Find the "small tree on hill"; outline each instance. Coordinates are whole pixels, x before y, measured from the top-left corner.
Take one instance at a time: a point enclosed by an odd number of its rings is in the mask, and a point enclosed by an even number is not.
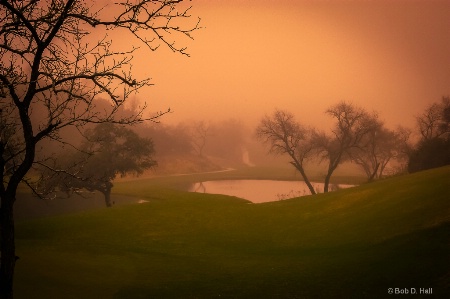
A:
[[[104,196],[106,207],[111,207],[113,203],[111,200],[111,190],[113,186],[113,180],[119,175],[124,176],[128,174],[133,174],[140,175],[145,170],[156,165],[156,162],[151,158],[154,153],[153,144],[151,139],[141,138],[133,131],[124,127],[108,123],[98,124],[94,129],[88,130],[85,134],[87,140],[82,144],[77,152],[68,156],[67,154],[56,159],[55,164],[51,169],[47,166],[46,170],[42,171],[42,178],[40,181],[40,191],[46,195],[57,192],[64,192],[69,195],[73,193],[77,193],[84,189],[91,191],[100,191]]]

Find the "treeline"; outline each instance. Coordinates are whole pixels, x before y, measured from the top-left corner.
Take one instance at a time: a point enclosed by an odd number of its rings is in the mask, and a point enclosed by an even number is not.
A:
[[[413,130],[400,126],[394,130],[387,128],[376,113],[370,113],[363,108],[346,102],[339,103],[328,108],[324,113],[333,119],[334,125],[327,131],[321,131],[306,125],[297,120],[292,112],[283,110],[275,110],[273,114],[264,116],[256,128],[256,136],[263,143],[267,145],[271,154],[288,156],[292,165],[299,171],[312,194],[316,193],[310,181],[305,166],[306,162],[317,161],[326,163],[327,167],[324,183],[324,192],[328,192],[330,180],[335,170],[344,162],[353,162],[365,172],[368,182],[382,177],[386,174],[387,165],[391,165],[391,169],[395,172],[414,171],[450,164],[449,127],[450,118],[449,97],[444,97],[441,102],[430,105],[423,114],[417,117],[417,127],[422,137],[418,143],[412,144],[411,137]]]
[[[105,197],[105,202],[108,207],[113,205],[110,195],[114,180],[119,176],[138,175],[173,174],[221,170],[227,167],[236,167],[242,164],[243,151],[249,135],[241,121],[234,119],[212,122],[194,120],[173,125],[151,122],[143,122],[129,126],[119,123],[86,123],[82,130],[72,127],[61,130],[57,140],[48,139],[43,142],[44,146],[37,151],[35,164],[33,170],[33,179],[27,183],[39,197],[49,198],[81,194],[85,191],[100,191]],[[128,119],[135,114],[135,107],[122,107],[115,112],[123,119]],[[99,100],[93,113],[103,113],[108,102]]]
[[[155,145],[155,156],[159,166],[155,169],[155,173],[174,172],[192,172],[218,170],[228,167],[235,167],[243,164],[242,156],[249,138],[249,131],[242,121],[235,119],[228,119],[219,121],[193,120],[179,123],[175,125],[159,124],[146,124],[139,126],[134,129],[140,136],[151,138]]]
[[[305,163],[326,165],[325,176],[325,186],[327,187],[332,175],[339,165],[350,162],[358,166],[370,181],[399,173],[412,172],[450,164],[449,137],[450,107],[450,97],[443,97],[440,101],[430,104],[420,115],[414,116],[416,124],[412,129],[400,125],[395,128],[387,127],[377,112],[370,112],[364,108],[345,102],[338,103],[329,107],[323,114],[333,120],[334,124],[327,130],[318,130],[296,119],[292,111],[277,110],[271,115],[264,116],[255,129],[249,128],[247,124],[237,119],[229,119],[217,121],[195,120],[182,122],[175,125],[160,124],[143,124],[132,129],[141,136],[153,140],[158,168],[163,170],[171,162],[180,171],[180,158],[191,161],[198,166],[190,170],[195,171],[222,169],[226,167],[237,167],[245,163],[266,163],[267,158],[261,157],[261,148],[255,145],[255,141],[269,145],[269,152],[289,157],[291,163],[301,174],[305,172]],[[250,161],[244,161],[246,151],[249,151]]]
[[[87,124],[84,131],[68,130],[57,143],[50,140],[46,151],[37,153],[35,177],[39,177],[35,186],[36,194],[47,195],[62,191],[67,194],[85,190],[103,192],[107,206],[111,206],[110,194],[114,179],[119,175],[142,174],[151,168],[150,174],[169,174],[213,171],[253,163],[265,163],[258,159],[260,154],[254,144],[255,139],[268,146],[269,153],[288,157],[292,166],[300,173],[312,194],[317,193],[309,180],[309,165],[326,166],[324,177],[324,191],[328,192],[331,178],[336,169],[344,163],[353,163],[363,171],[369,181],[398,173],[417,171],[450,164],[450,100],[447,96],[439,102],[431,104],[423,113],[416,117],[417,125],[414,129],[399,126],[395,129],[387,128],[376,113],[370,113],[363,108],[343,101],[330,107],[324,113],[335,122],[328,131],[319,130],[300,122],[290,111],[276,110],[271,114],[263,116],[253,133],[242,121],[235,119],[216,121],[195,120],[172,125],[149,123],[142,123],[126,129],[120,124]],[[117,112],[125,119],[133,114],[131,110],[123,109]],[[413,144],[413,134],[421,137]],[[251,157],[246,161],[246,153]]]

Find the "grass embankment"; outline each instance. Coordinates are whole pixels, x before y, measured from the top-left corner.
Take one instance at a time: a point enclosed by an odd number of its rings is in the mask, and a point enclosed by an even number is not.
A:
[[[331,193],[263,204],[250,204],[243,200],[226,196],[188,193],[169,188],[170,182],[159,182],[166,188],[160,188],[146,181],[118,184],[118,191],[153,200],[147,204],[121,206],[78,214],[22,222],[17,225],[17,251],[21,259],[17,262],[15,288],[17,298],[260,298],[388,298],[388,288],[433,288],[433,294],[442,298],[450,297],[450,167],[394,178]]]

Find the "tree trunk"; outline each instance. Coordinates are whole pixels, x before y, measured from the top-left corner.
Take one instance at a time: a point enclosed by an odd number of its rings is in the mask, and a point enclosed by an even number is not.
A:
[[[112,207],[111,197],[110,194],[110,190],[109,192],[107,191],[103,192],[102,192],[104,196],[106,207]]]
[[[310,191],[312,195],[316,194],[316,192],[314,188],[309,180],[306,176],[305,174],[304,179],[304,180]]]
[[[1,255],[0,278],[0,299],[13,299],[13,281],[16,258],[15,251],[15,246],[13,210],[14,197],[6,194],[2,194],[1,203],[0,221],[1,243]]]
[[[329,190],[329,185],[331,177],[333,173],[339,165],[340,163],[343,151],[342,149],[337,156],[334,159],[330,158],[328,170],[327,174],[325,178],[324,185],[324,193],[327,193]]]
[[[329,166],[327,174],[325,178],[324,185],[324,193],[327,193],[329,190],[329,186],[331,177],[333,173],[338,166],[340,162],[340,157],[338,160],[337,158],[334,162],[330,162],[330,166]]]
[[[390,157],[385,160],[383,161],[382,162],[379,168],[378,178],[382,178],[384,170],[386,166],[390,160],[391,159]]]
[[[333,171],[328,171],[328,172],[325,178],[324,183],[324,193],[327,193],[329,190],[329,185],[331,177]]]
[[[316,193],[304,170],[302,166],[300,164],[295,158],[293,162],[290,162],[300,173],[302,175],[303,179],[310,191],[312,195],[316,194]]]
[[[106,206],[108,207],[112,207],[113,204],[111,200],[111,191],[113,184],[111,182],[107,182],[105,185],[105,188],[102,190],[101,191],[104,196]]]
[[[378,172],[378,169],[380,165],[381,164],[377,163],[375,168],[372,173],[368,178],[368,182],[372,182],[375,178]]]

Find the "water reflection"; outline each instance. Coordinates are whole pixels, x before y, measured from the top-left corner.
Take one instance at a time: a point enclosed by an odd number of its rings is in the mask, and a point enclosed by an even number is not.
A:
[[[239,197],[246,199],[254,203],[258,203],[281,200],[308,195],[310,195],[309,189],[303,181],[285,181],[263,180],[223,180],[219,181],[209,181],[194,183],[189,190],[190,192],[194,192],[214,194],[221,194]],[[352,187],[355,185],[339,184],[334,185],[330,185],[330,190],[334,190]],[[317,193],[323,192],[324,183],[312,183],[313,186]]]

